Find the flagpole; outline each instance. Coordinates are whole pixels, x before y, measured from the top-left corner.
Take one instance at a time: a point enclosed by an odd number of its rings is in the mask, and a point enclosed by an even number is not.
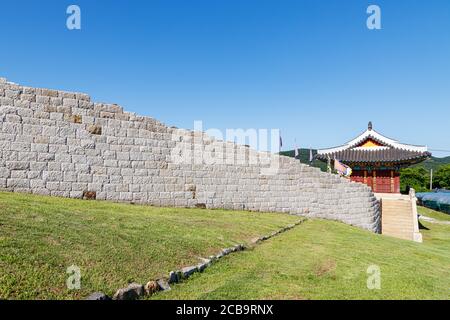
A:
[[[283,142],[282,143],[281,129],[279,132],[279,154],[281,154],[282,148],[282,144]]]

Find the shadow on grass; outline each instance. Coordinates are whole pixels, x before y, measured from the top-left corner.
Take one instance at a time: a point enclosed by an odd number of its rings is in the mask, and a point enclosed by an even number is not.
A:
[[[431,230],[425,226],[419,221],[418,223],[419,225],[419,229],[422,230]]]

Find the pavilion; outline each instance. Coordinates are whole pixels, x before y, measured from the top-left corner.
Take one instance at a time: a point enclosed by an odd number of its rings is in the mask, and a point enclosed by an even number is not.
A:
[[[400,193],[400,169],[422,162],[431,156],[426,146],[420,146],[401,143],[397,141],[384,136],[374,130],[371,122],[369,122],[368,129],[357,137],[344,145],[332,148],[318,150],[317,159],[326,162],[330,160],[338,160],[352,169],[352,173],[350,177],[352,181],[363,183],[371,187],[374,192],[379,193]]]

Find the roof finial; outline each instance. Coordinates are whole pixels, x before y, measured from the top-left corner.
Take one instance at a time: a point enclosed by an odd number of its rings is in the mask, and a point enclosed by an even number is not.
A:
[[[373,128],[373,126],[371,120],[368,124],[368,130],[372,130]]]

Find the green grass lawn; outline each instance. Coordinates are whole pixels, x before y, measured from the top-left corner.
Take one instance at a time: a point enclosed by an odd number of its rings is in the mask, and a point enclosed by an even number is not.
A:
[[[448,214],[440,212],[424,207],[418,207],[418,213],[421,215],[425,216],[439,220],[444,221],[450,221],[450,214]]]
[[[159,293],[151,298],[158,299],[450,299],[450,226],[422,223],[429,230],[421,230],[424,240],[423,244],[411,242],[374,234],[336,222],[316,220],[309,220],[294,229],[268,241],[253,249],[227,257],[201,274],[197,274],[187,281],[174,286],[170,292]],[[381,290],[371,290],[367,288],[367,270],[370,265],[378,265],[381,271]],[[434,217],[441,215],[433,212]]]
[[[7,193],[0,193],[0,299],[80,299],[95,291],[102,291],[111,295],[118,289],[133,281],[144,283],[167,274],[171,270],[198,263],[200,257],[216,254],[220,249],[238,243],[247,243],[254,237],[269,233],[298,220],[298,217],[280,214],[269,214],[216,210],[161,208],[93,201],[86,201]],[[71,264],[80,267],[82,276],[81,290],[68,290],[66,286],[66,270]]]
[[[219,210],[160,208],[93,201],[85,201],[6,193],[0,193],[0,299],[80,299],[95,291],[102,291],[112,296],[116,289],[135,281],[141,283],[166,275],[169,271],[200,262],[198,257],[206,257],[237,243],[249,243],[252,238],[269,233],[298,220],[298,217],[280,214],[267,214]],[[321,220],[309,220],[295,228],[248,250],[225,257],[202,273],[174,286],[171,291],[157,294],[153,299],[433,299],[450,299],[450,226],[423,222],[423,244],[381,236],[337,222]],[[72,265],[80,267],[82,274],[81,290],[66,289],[67,268]],[[378,265],[381,271],[381,290],[367,290],[367,268],[371,265]],[[447,220],[448,216],[423,208],[418,208],[421,214],[441,220]]]

